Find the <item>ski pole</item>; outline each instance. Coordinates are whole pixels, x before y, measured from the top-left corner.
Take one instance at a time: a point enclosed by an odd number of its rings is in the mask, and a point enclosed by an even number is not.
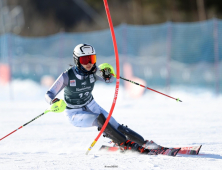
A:
[[[148,87],[145,87],[145,86],[131,80],[129,80],[120,76],[121,77],[119,78],[124,80],[140,86],[150,90],[158,93],[173,99],[177,101],[183,102],[178,98],[177,99],[165,94],[155,90]],[[110,64],[106,63],[102,63],[104,64],[100,64],[99,67],[102,71],[103,70],[109,69],[109,72],[116,78],[115,72],[113,68]]]
[[[170,96],[155,90],[140,84],[135,82],[131,80],[126,79],[126,78],[121,77],[119,78],[132,83],[140,86],[150,90],[158,93],[170,98],[174,99],[174,100],[182,102],[179,98],[174,98]]]
[[[150,90],[158,93],[173,99],[177,101],[183,102],[179,99],[178,97],[177,99],[165,94],[150,88],[149,87],[145,87],[145,86],[131,80],[129,80],[120,76],[119,78],[132,83],[140,86]],[[106,63],[101,64],[99,66],[100,70],[104,70],[109,69],[109,71],[111,74],[112,75],[116,78],[117,77],[113,68],[110,64]]]
[[[62,112],[64,111],[66,107],[66,103],[62,100],[60,99],[59,101],[51,105],[50,109],[48,109],[44,112],[36,117],[30,121],[21,126],[15,130],[8,134],[2,138],[1,137],[0,141],[12,134],[18,130],[22,128],[32,122],[45,114],[49,112],[53,112],[57,113]]]

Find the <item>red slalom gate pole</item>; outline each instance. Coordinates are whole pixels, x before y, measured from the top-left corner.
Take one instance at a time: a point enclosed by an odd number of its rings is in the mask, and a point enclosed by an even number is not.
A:
[[[104,4],[107,16],[112,37],[114,47],[116,63],[117,72],[116,77],[116,85],[114,99],[108,116],[100,132],[91,145],[88,149],[86,153],[86,156],[98,140],[105,129],[110,119],[114,109],[118,94],[119,88],[120,77],[119,74],[120,76],[119,65],[119,61],[118,50],[116,41],[115,34],[112,22],[111,16],[110,14],[107,0],[104,0]]]
[[[140,84],[135,82],[131,80],[129,80],[125,78],[120,77],[120,79],[123,79],[124,80],[132,83],[140,86],[155,92],[163,95],[170,98],[175,100],[178,101],[183,102],[178,98],[174,98],[170,96],[155,90]]]

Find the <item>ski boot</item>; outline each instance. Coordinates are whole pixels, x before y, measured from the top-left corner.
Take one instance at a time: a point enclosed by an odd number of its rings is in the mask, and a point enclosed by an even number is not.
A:
[[[120,148],[124,148],[125,152],[127,150],[136,151],[143,154],[154,155],[156,155],[160,153],[155,151],[157,150],[150,150],[138,145],[138,144],[132,141],[128,140],[124,143],[120,144]]]
[[[125,135],[118,130],[113,127],[109,122],[105,130],[104,131],[105,137],[112,139],[112,141],[118,145],[121,149],[126,151],[127,150],[137,151],[138,152],[151,155],[157,155],[158,153],[145,148],[141,146],[137,143],[133,141],[127,139]],[[102,114],[100,114],[97,118],[97,122],[99,126],[98,130],[102,130],[101,129],[106,120],[105,116]],[[130,131],[132,131],[131,129]],[[144,142],[143,143],[144,145]]]
[[[124,126],[123,124],[119,126],[118,129],[121,132],[127,137],[127,139],[135,142],[147,149],[161,149],[162,147],[151,140],[152,141],[144,140],[144,138],[142,136],[137,133],[126,126]]]
[[[127,139],[135,142],[139,144],[139,145],[143,145],[145,142],[143,137],[137,133],[126,126],[125,127],[122,123],[122,125],[119,125],[119,127],[117,129],[127,137]]]

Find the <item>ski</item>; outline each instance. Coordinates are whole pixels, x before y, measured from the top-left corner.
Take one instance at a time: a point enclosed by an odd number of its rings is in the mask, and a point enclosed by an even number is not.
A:
[[[151,149],[149,153],[147,154],[149,155],[153,155],[153,153],[156,153],[156,155],[162,154],[163,155],[172,156],[176,156],[178,152],[179,152],[181,148],[165,148],[163,147],[159,149]]]
[[[194,155],[198,155],[200,150],[202,146],[203,145],[198,145],[200,146],[193,146],[183,147],[179,147],[182,149],[177,153],[179,154]],[[149,149],[154,149],[163,148],[163,146],[157,144],[151,140],[150,141],[146,140],[146,142],[143,146],[144,148]]]
[[[146,143],[142,146],[145,148],[153,151],[154,152],[158,152],[162,149],[166,149],[166,151],[161,153],[161,154],[165,155],[163,154],[168,155],[166,154],[173,156],[174,154],[172,153],[176,152],[176,154],[191,155],[198,155],[200,150],[202,146],[202,145],[195,146],[181,147],[170,148],[162,146],[157,144],[154,141],[150,140],[151,141],[146,140]],[[105,150],[113,152],[120,150],[122,152],[124,152],[124,149],[121,148],[114,144],[114,146],[113,147],[104,145],[99,149],[101,150]],[[109,143],[113,143],[111,140]],[[177,153],[177,149],[179,149],[178,151]],[[151,151],[150,155],[152,153]]]
[[[181,150],[177,153],[181,154],[192,155],[198,155],[200,150],[202,146],[203,145],[198,145],[200,146],[195,146],[185,147],[181,147]]]
[[[176,156],[178,152],[179,152],[181,148],[163,148],[165,147],[158,149],[150,149],[150,153],[149,151],[148,155],[159,155],[159,154],[171,156]],[[115,152],[119,151],[123,153],[127,151],[132,151],[130,150],[125,150],[120,147],[116,146],[112,146],[114,147],[110,146],[102,145],[100,149],[98,150],[102,151]]]

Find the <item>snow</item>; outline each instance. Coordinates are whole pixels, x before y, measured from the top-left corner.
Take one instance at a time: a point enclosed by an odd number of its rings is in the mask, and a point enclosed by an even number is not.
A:
[[[121,85],[113,116],[119,123],[127,125],[132,129],[141,134],[145,139],[152,140],[161,145],[170,147],[177,146],[182,146],[203,145],[199,155],[179,155],[175,157],[164,156],[142,155],[134,153],[125,153],[127,154],[99,152],[98,150],[102,144],[108,145],[108,139],[101,137],[89,153],[89,155],[85,155],[87,150],[98,134],[97,127],[85,128],[78,128],[71,125],[62,113],[48,113],[42,116],[28,125],[17,131],[0,142],[0,170],[15,170],[19,169],[26,170],[47,169],[52,170],[56,169],[61,170],[82,169],[86,170],[121,169],[155,169],[174,170],[194,169],[198,170],[213,169],[221,169],[222,165],[222,123],[221,106],[222,96],[216,97],[212,94],[203,90],[194,93],[195,89],[190,90],[182,90],[182,87],[177,87],[176,91],[172,86],[169,95],[180,99],[184,102],[179,102],[148,90],[142,98],[136,99],[131,99]],[[16,80],[9,86],[0,86],[0,138],[1,138],[42,113],[48,106],[44,99],[44,95],[47,89],[29,80],[23,81]],[[115,84],[111,85],[96,84],[93,94],[95,99],[102,107],[108,111],[110,110],[115,90]],[[165,93],[164,89],[155,89]],[[62,91],[59,97],[62,98]]]

